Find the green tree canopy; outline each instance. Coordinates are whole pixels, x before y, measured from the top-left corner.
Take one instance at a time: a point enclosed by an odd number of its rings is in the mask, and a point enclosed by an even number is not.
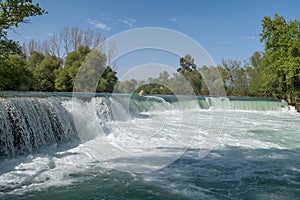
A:
[[[135,91],[138,84],[138,81],[135,79],[130,79],[132,80],[127,80],[117,83],[116,87],[116,91],[122,93],[133,93]]]
[[[55,91],[55,84],[56,74],[56,70],[60,69],[62,64],[62,60],[54,56],[45,56],[45,57],[42,62],[38,65],[36,67],[33,72],[36,82],[33,86],[34,90],[41,91],[47,91],[51,92]]]
[[[233,60],[229,59],[230,60],[222,60],[222,64],[218,66],[218,69],[222,77],[226,91],[227,91],[227,95],[238,95],[236,96],[244,95],[242,96],[248,95],[249,87],[249,77],[248,73],[249,69],[241,64],[242,63],[237,60]]]
[[[194,62],[194,58],[190,57],[192,56],[188,54],[184,56],[186,57],[181,57],[180,60],[180,68],[177,69],[177,72],[181,73],[186,79],[189,82],[193,89],[195,94],[198,95],[200,95],[202,91],[202,77],[198,70],[196,65]]]
[[[264,67],[262,71],[264,83],[264,90],[269,93],[282,94],[289,95],[293,93],[300,85],[300,23],[296,20],[291,20],[288,22],[281,16],[280,17],[277,13],[272,20],[269,16],[265,16],[262,21],[262,31],[260,40],[264,43],[265,47],[264,57],[263,62]]]
[[[180,60],[180,65],[181,67],[177,69],[177,71],[183,74],[184,74],[184,73],[189,71],[190,72],[196,69],[196,64],[194,64],[194,58],[191,57],[191,55],[187,54],[186,53],[185,57],[181,57]]]
[[[250,58],[250,63],[248,63],[247,72],[247,73],[249,76],[249,94],[252,96],[260,96],[265,95],[264,88],[263,90],[264,80],[262,73],[263,67],[264,67],[263,64],[262,59],[263,61],[263,53],[257,51],[253,53],[253,54]]]
[[[32,73],[26,68],[26,60],[17,55],[11,55],[4,61],[2,61],[0,68],[0,90],[28,90],[30,87],[32,77]]]
[[[88,46],[79,46],[76,51],[74,51],[68,54],[65,60],[64,68],[60,68],[56,70],[55,89],[58,91],[73,91],[74,84],[76,79],[76,85],[80,91],[84,90],[92,92],[95,92],[95,91],[91,91],[95,86],[94,84],[98,83],[96,88],[96,92],[109,92],[113,92],[115,86],[118,80],[116,73],[113,69],[109,67],[105,67],[106,58],[104,54],[96,50],[90,50]],[[100,74],[101,76],[100,80],[99,80]]]
[[[86,57],[90,51],[89,47],[87,46],[81,46],[75,51],[71,52],[66,56],[65,61],[64,68],[58,69],[56,72],[57,77],[55,81],[55,87],[57,91],[67,91],[71,92],[73,89],[74,82],[79,69]]]
[[[7,34],[10,29],[16,28],[18,27],[20,23],[25,23],[29,21],[28,18],[34,16],[45,14],[47,13],[46,11],[39,7],[39,4],[34,4],[33,5],[32,0],[6,0],[0,2],[0,54],[1,58],[6,57],[10,54],[19,54],[21,53],[21,49],[18,42],[11,40],[7,38]]]
[[[26,64],[29,70],[34,71],[37,65],[39,65],[43,60],[45,56],[41,53],[36,51],[32,51],[31,53],[30,51],[30,57],[28,57],[27,62],[27,64]]]
[[[118,79],[116,75],[117,74],[110,66],[106,67],[101,77],[97,87],[97,92],[107,92],[112,93],[114,90],[114,88],[118,81]]]

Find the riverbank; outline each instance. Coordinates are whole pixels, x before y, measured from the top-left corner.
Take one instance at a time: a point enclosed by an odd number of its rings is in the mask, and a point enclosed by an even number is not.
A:
[[[283,98],[287,101],[288,105],[294,106],[298,113],[299,112],[300,114],[300,105],[299,96],[297,95],[293,95],[292,97],[290,96]]]
[[[300,114],[300,102],[298,102],[295,104],[295,108]]]

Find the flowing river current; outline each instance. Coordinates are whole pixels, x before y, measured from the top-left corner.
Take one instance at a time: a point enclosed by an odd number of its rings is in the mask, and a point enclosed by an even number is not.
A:
[[[255,199],[300,199],[300,115],[283,101],[277,99],[201,97],[192,98],[185,96],[156,96],[104,95],[90,96],[77,99],[71,98],[72,94],[38,93],[2,93],[0,100],[0,199],[121,199]]]

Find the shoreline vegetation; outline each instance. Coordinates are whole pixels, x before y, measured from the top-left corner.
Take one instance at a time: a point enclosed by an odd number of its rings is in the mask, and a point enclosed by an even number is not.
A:
[[[75,79],[80,67],[86,63],[89,58],[98,65],[86,73],[92,76],[101,73],[101,77],[96,88],[96,92],[107,93],[117,92],[122,93],[133,93],[138,94],[141,90],[145,94],[189,94],[183,86],[181,80],[187,80],[192,87],[195,95],[200,96],[210,95],[208,89],[199,71],[205,71],[209,73],[210,69],[217,68],[221,75],[227,96],[271,97],[286,100],[289,105],[295,106],[296,110],[300,113],[300,23],[296,20],[286,21],[283,16],[275,14],[273,18],[267,16],[263,17],[261,27],[260,40],[264,45],[264,50],[260,52],[254,52],[248,60],[243,62],[236,60],[224,60],[217,66],[196,66],[193,57],[198,55],[186,55],[179,60],[178,72],[171,75],[164,71],[158,77],[140,81],[134,79],[119,82],[116,70],[119,66],[107,66],[107,60],[110,61],[111,55],[105,55],[100,51],[93,49],[105,40],[101,35],[90,30],[81,30],[77,27],[63,27],[60,33],[55,33],[50,39],[43,41],[30,40],[27,44],[21,44],[8,38],[8,32],[17,28],[22,23],[27,23],[30,17],[47,14],[45,10],[39,7],[39,4],[33,4],[31,0],[7,1],[0,2],[0,90],[57,92],[72,92]],[[113,54],[116,50],[117,44],[109,51]],[[179,91],[171,91],[170,88],[177,88]]]

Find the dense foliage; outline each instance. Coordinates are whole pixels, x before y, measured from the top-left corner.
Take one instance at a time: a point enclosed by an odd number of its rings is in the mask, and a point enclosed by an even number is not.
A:
[[[21,52],[21,47],[20,47],[18,42],[12,40],[7,38],[7,34],[10,29],[16,28],[18,27],[20,23],[24,23],[28,22],[28,18],[34,16],[41,15],[47,13],[46,11],[39,7],[39,4],[34,4],[33,5],[32,0],[8,0],[4,1],[0,1],[0,5],[0,58],[6,57],[10,54],[17,53],[15,54],[20,54]]]
[[[264,51],[254,53],[244,64],[237,60],[223,60],[219,66],[196,66],[192,57],[197,55],[190,55],[180,58],[178,72],[171,75],[164,71],[156,78],[139,81],[133,79],[119,82],[115,71],[104,63],[109,60],[111,55],[105,55],[98,51],[90,49],[101,44],[102,39],[100,34],[96,34],[89,30],[85,31],[75,28],[64,27],[60,34],[54,34],[50,40],[42,42],[31,40],[28,44],[24,44],[22,49],[17,41],[10,40],[7,36],[8,31],[18,27],[20,23],[26,23],[30,17],[48,13],[30,0],[7,0],[0,3],[0,90],[27,90],[50,91],[73,91],[75,78],[78,82],[78,87],[96,87],[97,92],[113,92],[138,93],[141,89],[146,94],[184,94],[209,95],[208,84],[203,78],[203,73],[211,73],[210,69],[217,68],[221,74],[227,95],[242,96],[269,96],[287,99],[289,103],[293,104],[299,101],[300,89],[300,23],[296,20],[286,21],[283,17],[276,14],[273,19],[266,15],[262,20],[262,30],[260,34],[260,40],[264,45]],[[86,84],[87,79],[94,80],[90,83],[99,83],[95,86]],[[83,73],[77,80],[78,72]],[[215,74],[210,74],[213,80]],[[112,53],[116,49],[111,49]]]
[[[252,56],[243,64],[237,60],[224,60],[217,67],[222,77],[227,95],[242,96],[255,96],[274,97],[286,99],[291,104],[299,103],[300,92],[300,21],[294,20],[287,21],[276,13],[273,19],[269,16],[265,16],[262,21],[262,30],[260,34],[260,39],[264,44],[264,51],[260,52],[254,52]],[[179,74],[175,74],[170,78],[164,81],[170,84],[179,82],[173,80],[180,78],[180,74],[184,76],[191,84],[196,94],[201,95],[208,95],[208,90],[199,72],[203,71],[193,64],[192,56],[188,55],[180,59],[180,67],[178,70]],[[131,86],[134,85],[138,86],[144,82],[151,82],[151,80],[146,80],[139,83],[135,80],[133,80],[118,84],[124,89],[125,85]],[[153,88],[146,87],[145,91],[149,93],[157,93],[156,85],[152,84]],[[209,68],[213,66],[202,66],[202,69]],[[161,76],[157,78],[156,82],[160,83]],[[180,85],[175,86],[180,88]]]
[[[91,51],[89,46],[99,44],[101,40],[100,35],[95,34],[89,30],[83,32],[77,28],[72,28],[64,27],[61,34],[63,41],[67,44],[73,43],[75,47],[64,45],[65,53],[64,52],[65,59],[60,57],[60,49],[55,33],[51,41],[48,41],[47,45],[36,45],[40,44],[32,40],[27,46],[23,44],[23,50],[17,42],[7,38],[8,31],[18,27],[20,23],[27,23],[31,17],[48,13],[37,4],[32,3],[32,0],[8,0],[0,2],[0,90],[20,90],[51,91],[73,91],[74,82],[79,68],[83,66],[87,66],[87,62],[97,62],[93,65],[94,69],[87,68],[86,74],[93,76],[95,73],[95,69],[102,72],[102,76],[97,86],[97,92],[112,92],[114,86],[117,82],[116,72],[111,67],[105,67],[106,60],[106,56],[98,51]],[[88,81],[90,77],[86,77],[84,81]],[[86,59],[89,54],[94,56]],[[69,37],[72,35],[76,35],[76,37]],[[50,48],[40,48],[46,46]]]
[[[273,20],[267,16],[263,18],[262,23],[262,27],[261,40],[265,46],[265,50],[263,58],[262,69],[262,77],[264,80],[262,84],[264,91],[270,93],[274,93],[282,97],[286,97],[291,102],[291,97],[299,93],[300,85],[300,23],[296,20],[292,20],[288,22],[281,16],[276,14]]]
[[[86,56],[90,54],[90,49],[87,47],[80,46],[77,51],[72,52],[68,54],[64,62],[62,59],[55,56],[45,55],[39,52],[31,52],[31,56],[27,58],[27,59],[18,55],[11,55],[6,59],[1,62],[0,71],[0,90],[24,90],[47,91],[51,92],[56,91],[65,92],[69,92],[73,91],[73,87],[79,68],[83,66],[86,62],[90,62],[91,58],[86,59]],[[118,80],[115,71],[111,68],[109,66],[105,67],[106,56],[96,50],[93,55],[98,55],[98,60],[94,61],[97,63],[94,66],[98,69],[102,70],[98,78],[102,74],[97,87],[97,92],[112,92],[114,87]],[[85,71],[88,76],[93,76],[93,69],[87,68],[91,71]],[[89,81],[91,77],[82,77],[87,79],[82,81]]]

